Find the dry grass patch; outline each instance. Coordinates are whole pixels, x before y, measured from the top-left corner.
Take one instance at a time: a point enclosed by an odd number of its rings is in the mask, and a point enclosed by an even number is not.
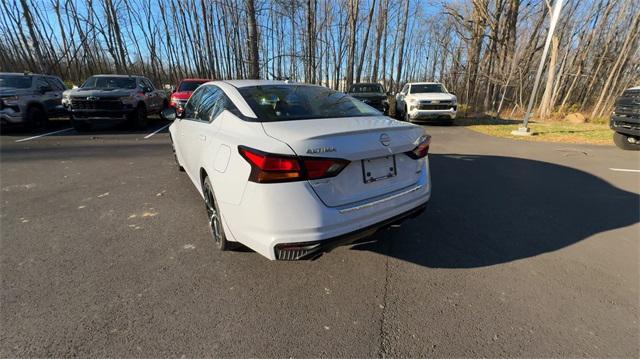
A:
[[[485,118],[466,118],[462,119],[456,119],[455,124],[461,126],[465,126],[475,131],[489,135],[521,140],[583,144],[591,144],[606,145],[613,144],[612,138],[613,134],[606,122],[593,123],[573,124],[562,121],[538,122],[530,122],[530,127],[535,134],[532,136],[515,136],[511,135],[511,131],[516,130],[520,125],[522,121]]]

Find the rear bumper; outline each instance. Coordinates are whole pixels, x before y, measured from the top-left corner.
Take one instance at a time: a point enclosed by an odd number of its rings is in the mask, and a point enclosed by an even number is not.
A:
[[[627,135],[633,136],[640,137],[640,117],[636,117],[622,116],[612,115],[610,122],[610,127],[613,131]]]
[[[359,240],[370,236],[381,230],[385,229],[392,225],[399,224],[407,219],[414,218],[421,214],[426,208],[426,204],[424,204],[398,215],[362,229],[354,231],[349,233],[325,240],[308,242],[279,244],[274,247],[276,260],[296,260],[311,259],[328,252],[337,247],[351,244]]]
[[[410,186],[398,190],[369,200],[336,207],[326,206],[318,197],[308,182],[299,182],[266,184],[259,184],[248,182],[239,204],[224,202],[222,196],[218,198],[226,233],[229,239],[243,244],[271,260],[305,258],[331,249],[339,245],[350,243],[358,239],[372,234],[376,231],[402,219],[409,217],[422,209],[430,199],[431,187],[428,159],[425,159],[418,181]],[[298,254],[282,254],[283,248],[292,248],[303,246]]]

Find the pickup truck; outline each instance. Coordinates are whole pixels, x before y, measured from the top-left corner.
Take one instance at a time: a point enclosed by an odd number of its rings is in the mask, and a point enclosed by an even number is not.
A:
[[[610,126],[614,133],[613,139],[615,144],[620,148],[626,150],[640,150],[640,86],[626,89],[623,93],[616,101],[614,111],[610,120]]]
[[[456,96],[448,92],[443,84],[435,82],[420,82],[418,83],[407,83],[396,96],[396,113],[399,118],[409,122],[413,122],[431,120],[441,120],[443,119],[449,123],[452,123],[456,116],[457,106],[457,100]]]
[[[191,95],[196,88],[205,83],[212,80],[204,79],[187,78],[182,80],[176,88],[175,92],[172,93],[170,99],[170,107],[174,107],[178,110],[181,110],[191,96]]]
[[[65,91],[63,101],[69,110],[73,127],[78,131],[88,131],[98,122],[115,123],[129,121],[137,129],[144,129],[148,123],[148,114],[159,114],[163,109],[168,108],[169,104],[164,91],[156,89],[149,79],[141,76],[121,75],[94,75],[87,79],[82,86],[76,89]]]
[[[0,73],[0,122],[1,126],[14,125],[23,125],[31,129],[36,129],[46,125],[50,117],[66,116],[66,110],[61,103],[62,95],[66,88],[60,78],[54,76],[28,73]]]
[[[382,112],[388,115],[389,103],[387,97],[387,93],[382,85],[378,83],[355,83],[349,88],[348,95],[349,95]]]

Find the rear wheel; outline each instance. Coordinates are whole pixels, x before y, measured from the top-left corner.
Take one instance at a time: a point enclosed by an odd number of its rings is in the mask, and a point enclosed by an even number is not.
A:
[[[617,147],[624,150],[631,150],[636,151],[640,150],[640,139],[635,137],[616,132],[614,132],[613,139]]]
[[[209,228],[217,248],[222,251],[230,250],[230,245],[226,238],[222,224],[222,220],[220,211],[212,189],[211,183],[208,177],[206,177],[203,184],[203,192],[207,214],[209,221]]]
[[[33,106],[28,109],[26,115],[26,125],[28,129],[33,130],[39,129],[45,127],[48,121],[48,118],[44,110],[38,106]]]

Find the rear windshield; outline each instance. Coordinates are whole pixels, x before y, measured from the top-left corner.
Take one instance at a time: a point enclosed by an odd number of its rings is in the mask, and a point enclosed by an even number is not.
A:
[[[266,85],[240,88],[239,91],[257,116],[260,121],[280,121],[329,118],[375,116],[382,115],[379,111],[343,93],[319,86],[301,85]]]
[[[360,84],[358,85],[353,85],[350,90],[349,92],[352,93],[384,93],[384,91],[381,85],[377,84]]]
[[[447,92],[443,85],[439,84],[413,84],[415,85],[411,85],[410,93],[445,93]]]
[[[177,92],[191,92],[195,91],[196,88],[202,84],[208,82],[206,81],[184,81],[179,84],[179,85],[177,89]]]
[[[80,87],[85,88],[110,89],[136,89],[136,82],[135,78],[119,77],[109,77],[99,76],[101,77],[94,76],[87,79],[85,83]]]
[[[21,89],[27,89],[31,87],[32,81],[32,76],[14,75],[0,75],[0,87],[12,88]]]

